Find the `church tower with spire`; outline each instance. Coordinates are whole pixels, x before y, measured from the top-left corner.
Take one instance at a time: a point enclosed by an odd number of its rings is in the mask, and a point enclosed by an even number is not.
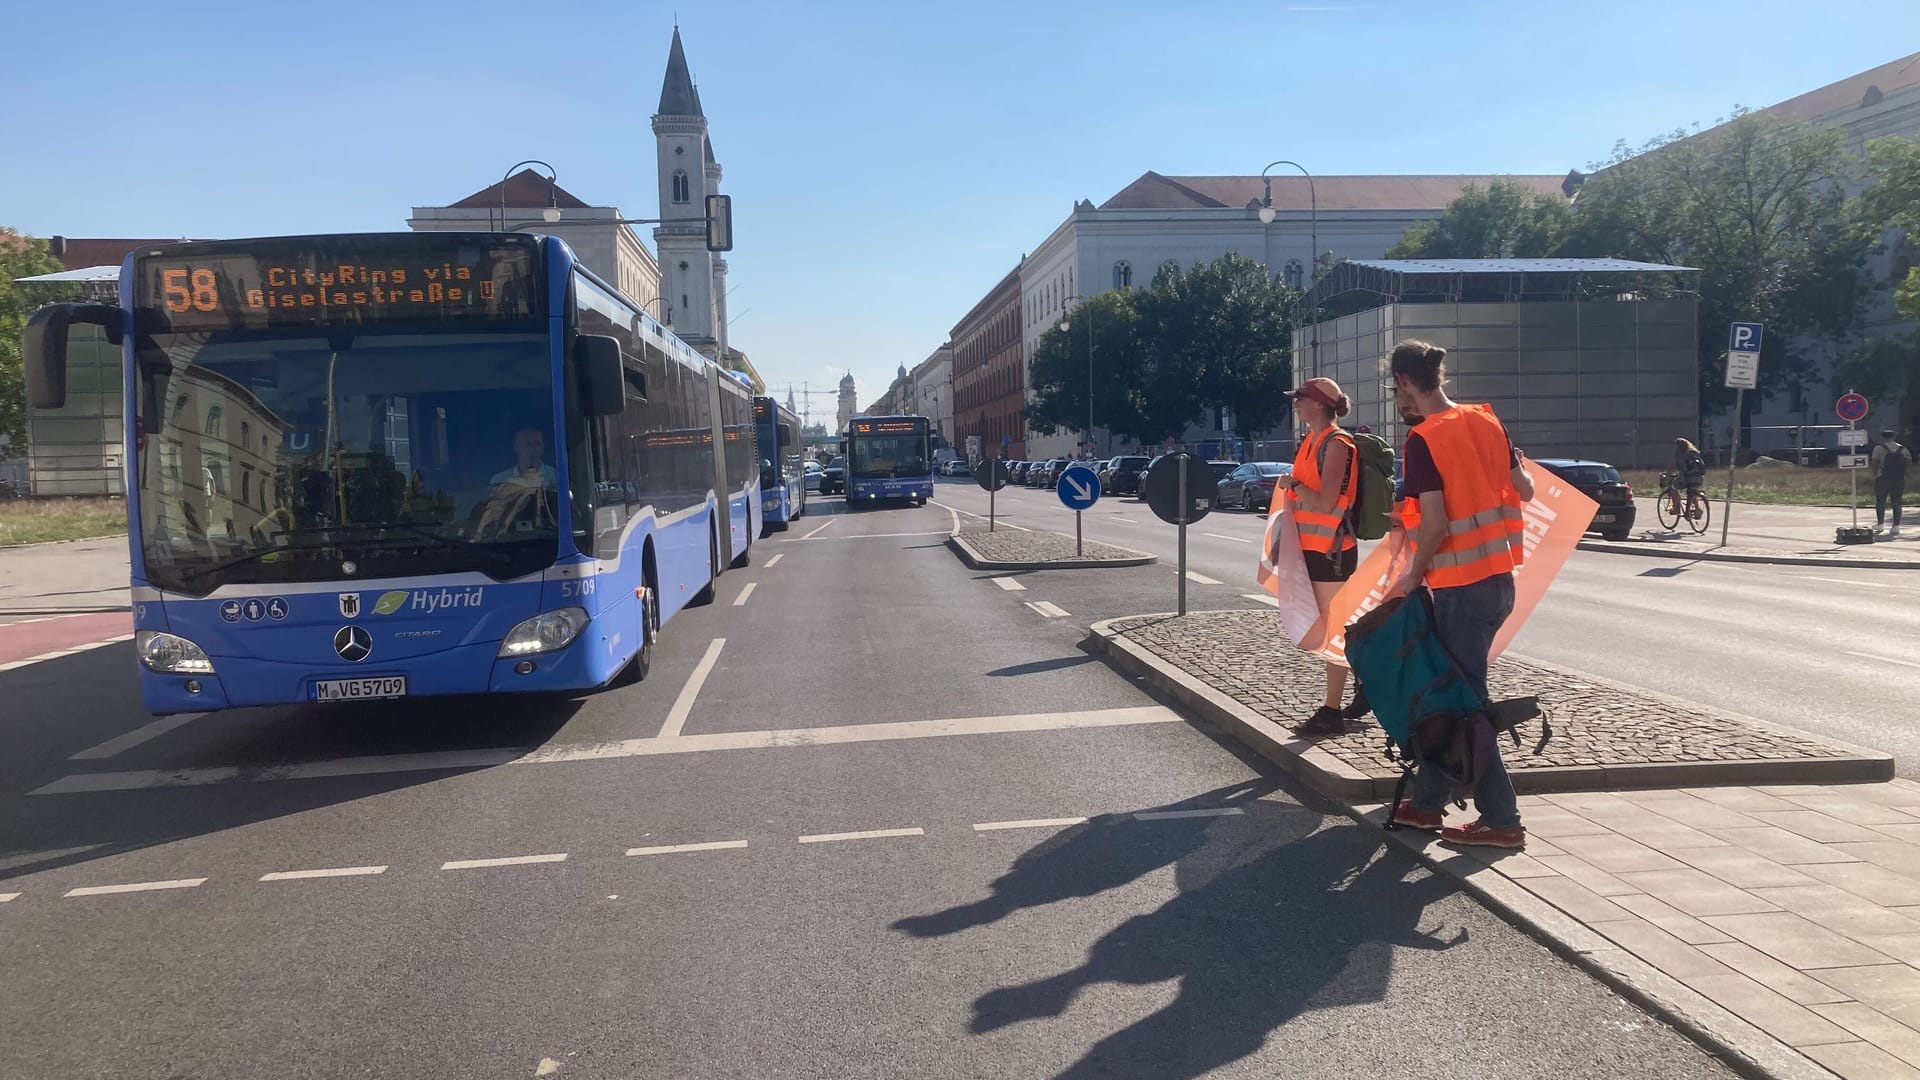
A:
[[[661,273],[661,293],[668,323],[675,334],[716,360],[724,355],[724,321],[717,288],[724,285],[725,265],[706,249],[705,198],[716,190],[721,173],[708,141],[708,125],[676,25],[657,113],[651,119],[657,145],[661,224],[653,230]]]
[[[851,421],[858,411],[855,381],[849,370],[840,382],[836,433],[843,433],[848,430]]]

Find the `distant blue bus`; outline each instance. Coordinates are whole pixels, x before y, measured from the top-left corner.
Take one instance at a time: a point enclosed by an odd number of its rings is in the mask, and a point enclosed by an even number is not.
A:
[[[760,456],[759,466],[761,510],[764,528],[768,531],[786,531],[792,522],[804,514],[807,494],[803,469],[802,423],[799,417],[770,397],[760,396],[753,399],[756,442]]]
[[[934,485],[930,423],[926,416],[872,416],[853,418],[845,434],[846,456],[846,499],[849,507],[875,504],[883,500],[905,500],[919,506],[932,497]]]
[[[750,392],[581,265],[563,241],[533,235],[428,233],[313,236],[162,245],[134,252],[123,265],[118,305],[61,304],[35,311],[25,334],[32,400],[56,406],[65,394],[64,350],[71,323],[97,323],[125,347],[129,534],[140,693],[151,712],[495,692],[579,691],[646,674],[660,627],[686,605],[711,601],[719,574],[744,563],[762,522]]]

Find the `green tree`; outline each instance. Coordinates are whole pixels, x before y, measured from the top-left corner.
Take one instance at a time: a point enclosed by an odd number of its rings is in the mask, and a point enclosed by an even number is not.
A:
[[[1859,165],[1846,149],[1844,132],[1741,112],[1725,124],[1698,134],[1675,132],[1635,150],[1623,149],[1578,191],[1571,229],[1554,254],[1573,257],[1620,257],[1697,268],[1700,295],[1698,392],[1703,409],[1725,404],[1733,393],[1721,387],[1721,359],[1730,322],[1746,320],[1767,323],[1759,387],[1766,394],[1807,383],[1823,345],[1841,341],[1851,329],[1870,284],[1862,268],[1875,236],[1844,191]]]
[[[1389,259],[1446,258],[1534,258],[1554,255],[1570,230],[1572,215],[1569,202],[1560,196],[1537,193],[1519,182],[1503,178],[1494,180],[1487,186],[1470,185],[1446,208],[1439,220],[1417,223],[1404,231],[1401,241],[1385,254]]]
[[[1141,353],[1138,335],[1139,315],[1129,290],[1117,290],[1095,295],[1069,313],[1069,330],[1060,331],[1058,321],[1039,338],[1030,365],[1033,400],[1026,409],[1029,425],[1041,434],[1083,430],[1087,422],[1090,371],[1092,375],[1094,423],[1124,438],[1142,439]],[[1089,364],[1089,347],[1094,363]]]
[[[1231,253],[1178,274],[1163,269],[1137,300],[1142,312],[1143,353],[1148,359],[1148,384],[1171,396],[1190,387],[1195,407],[1187,406],[1183,414],[1160,417],[1158,436],[1177,435],[1203,410],[1231,407],[1237,428],[1244,433],[1266,430],[1282,420],[1290,404],[1281,394],[1289,386],[1292,314],[1299,296],[1261,264],[1241,254]]]
[[[25,446],[26,408],[21,336],[27,316],[37,303],[27,290],[14,284],[15,278],[57,272],[63,267],[49,252],[45,241],[22,235],[12,228],[0,226],[0,432],[12,436],[12,453],[18,454]]]
[[[1902,230],[1911,238],[1920,238],[1920,139],[1891,137],[1874,140],[1868,144],[1868,186],[1862,198],[1864,216],[1871,225]],[[1920,319],[1920,267],[1910,267],[1903,279],[1890,282],[1895,291],[1896,309],[1903,319]]]

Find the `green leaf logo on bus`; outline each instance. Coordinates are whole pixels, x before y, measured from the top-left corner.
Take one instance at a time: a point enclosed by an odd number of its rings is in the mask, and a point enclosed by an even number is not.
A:
[[[397,590],[384,593],[380,596],[373,608],[374,613],[380,615],[389,615],[395,613],[406,604],[411,594],[410,590]]]

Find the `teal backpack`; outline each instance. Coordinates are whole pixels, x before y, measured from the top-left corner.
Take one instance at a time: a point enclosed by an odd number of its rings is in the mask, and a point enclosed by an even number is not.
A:
[[[1357,492],[1347,515],[1347,525],[1358,540],[1375,540],[1384,537],[1389,530],[1393,499],[1395,451],[1383,437],[1369,433],[1346,431],[1355,444],[1359,463]],[[1333,441],[1330,437],[1320,448],[1320,464],[1323,470],[1327,444]]]

